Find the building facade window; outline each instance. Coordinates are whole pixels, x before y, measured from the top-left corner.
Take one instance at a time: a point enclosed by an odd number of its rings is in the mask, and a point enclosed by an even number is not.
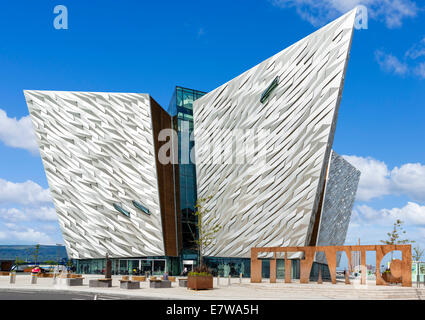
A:
[[[197,237],[196,221],[196,216],[194,215],[197,198],[196,165],[190,160],[190,152],[193,148],[195,143],[190,138],[193,132],[193,102],[206,94],[205,92],[181,87],[176,88],[169,105],[168,111],[173,118],[173,129],[178,132],[179,181],[180,201],[180,210],[182,235],[183,249],[183,253],[193,253],[196,247],[194,242]],[[183,140],[189,137],[189,141]],[[181,147],[189,145],[189,148]]]
[[[126,216],[126,217],[130,217],[130,212],[124,209],[123,208],[121,204],[115,203],[113,205],[116,210]]]
[[[140,203],[136,201],[133,200],[132,202],[135,207],[143,212],[148,215],[150,215],[150,210],[144,206]]]

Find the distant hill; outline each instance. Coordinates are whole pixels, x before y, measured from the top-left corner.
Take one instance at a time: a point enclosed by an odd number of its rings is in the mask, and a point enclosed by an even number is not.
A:
[[[34,262],[35,245],[0,245],[0,260],[15,260],[18,256],[20,260],[29,261]],[[59,255],[59,260],[62,260],[64,258],[68,258],[65,247],[64,246],[46,245],[40,245],[38,257],[38,261],[42,262],[50,260],[56,261]]]

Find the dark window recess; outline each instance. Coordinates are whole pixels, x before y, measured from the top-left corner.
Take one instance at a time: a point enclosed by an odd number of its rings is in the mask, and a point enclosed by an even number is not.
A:
[[[144,206],[138,202],[136,201],[132,201],[133,205],[138,209],[145,213],[146,214],[150,215],[151,214],[149,210],[150,209],[148,209]]]
[[[263,103],[264,103],[276,87],[278,86],[279,82],[279,76],[277,76],[269,86],[263,93],[260,100],[262,104]]]
[[[124,215],[128,217],[130,217],[130,212],[129,212],[124,209],[118,204],[114,203],[113,205],[116,210]]]

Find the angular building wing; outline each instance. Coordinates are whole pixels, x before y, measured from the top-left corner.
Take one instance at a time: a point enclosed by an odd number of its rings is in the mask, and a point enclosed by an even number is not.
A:
[[[212,218],[223,227],[217,235],[216,239],[208,249],[205,255],[220,257],[249,257],[251,247],[307,246],[316,244],[320,220],[319,212],[325,191],[325,181],[348,60],[356,13],[355,9],[345,15],[199,99],[194,104],[194,116],[198,197],[212,197],[205,207],[210,211],[205,219]]]
[[[357,190],[360,177],[360,171],[358,170],[346,160],[334,151],[332,151],[331,157],[329,162],[328,175],[326,179],[326,184],[324,198],[318,219],[320,219],[320,224],[317,237],[317,246],[335,246],[344,245]],[[316,261],[320,263],[326,264],[325,254],[319,251],[316,255]],[[338,266],[342,254],[338,251],[337,256],[337,264]]]
[[[24,91],[37,138],[51,193],[69,256],[75,259],[102,258],[107,253],[112,257],[155,256],[177,256],[179,251],[178,233],[180,224],[175,210],[179,200],[172,189],[173,173],[172,165],[161,165],[157,157],[160,146],[158,136],[160,129],[171,128],[171,118],[148,94],[33,91]]]

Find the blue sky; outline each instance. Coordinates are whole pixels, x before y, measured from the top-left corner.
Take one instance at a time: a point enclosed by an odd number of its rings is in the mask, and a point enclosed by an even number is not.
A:
[[[363,244],[379,242],[391,228],[393,221],[398,217],[404,221],[408,236],[425,247],[425,29],[424,4],[408,0],[390,2],[386,0],[344,1],[279,0],[185,1],[49,1],[7,1],[1,5],[0,16],[0,164],[0,244],[25,243],[56,243],[62,240],[50,199],[43,166],[33,139],[27,108],[23,93],[23,89],[134,92],[149,93],[166,108],[174,86],[178,85],[206,91],[210,91],[311,33],[321,26],[361,3],[367,5],[369,14],[368,29],[355,31],[334,144],[334,149],[362,170],[362,178],[346,243],[350,244],[360,237]],[[60,3],[68,8],[69,30],[55,30],[53,8]]]

